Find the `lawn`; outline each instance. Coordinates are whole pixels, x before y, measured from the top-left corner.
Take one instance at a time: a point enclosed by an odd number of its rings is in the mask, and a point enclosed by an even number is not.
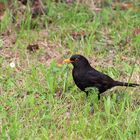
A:
[[[100,101],[97,100],[98,90],[91,90],[89,97],[86,99],[86,94],[78,89],[74,83],[71,73],[72,69],[72,65],[60,65],[64,59],[69,57],[74,54],[82,54],[88,59],[93,67],[115,79],[126,82],[140,83],[140,0],[130,1],[115,2],[111,0],[103,0],[96,2],[89,0],[57,0],[42,0],[41,7],[43,7],[39,16],[36,12],[33,17],[33,8],[32,4],[23,4],[16,0],[9,2],[5,0],[0,0],[0,79],[0,139],[3,140],[60,140],[124,140],[139,140],[140,136],[140,87],[133,88],[129,87],[117,87],[107,91],[101,97]],[[94,102],[94,114],[90,114],[91,102]]]

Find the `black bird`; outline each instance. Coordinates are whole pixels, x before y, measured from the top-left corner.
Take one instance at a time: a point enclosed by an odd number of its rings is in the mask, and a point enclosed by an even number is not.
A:
[[[107,75],[104,74],[98,71],[91,67],[88,61],[84,56],[77,54],[70,56],[70,59],[66,59],[62,62],[67,63],[71,63],[73,66],[72,74],[74,81],[78,88],[85,92],[87,92],[86,93],[88,97],[88,91],[86,91],[86,88],[91,87],[95,87],[99,90],[98,99],[100,99],[100,94],[113,87],[118,86],[127,86],[131,87],[140,86],[139,84],[131,83],[127,83],[113,80],[112,78]]]

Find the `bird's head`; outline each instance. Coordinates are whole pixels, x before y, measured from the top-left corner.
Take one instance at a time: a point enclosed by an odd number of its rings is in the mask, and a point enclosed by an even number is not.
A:
[[[62,62],[67,63],[71,63],[75,68],[78,67],[76,68],[80,67],[78,68],[83,67],[91,66],[90,65],[88,61],[84,56],[77,54],[73,55],[69,58],[71,59],[66,59]]]

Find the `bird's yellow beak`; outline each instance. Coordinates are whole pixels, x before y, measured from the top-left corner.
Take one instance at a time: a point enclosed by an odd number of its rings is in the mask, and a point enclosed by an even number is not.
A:
[[[74,62],[69,59],[66,59],[62,62],[65,63],[69,63]]]

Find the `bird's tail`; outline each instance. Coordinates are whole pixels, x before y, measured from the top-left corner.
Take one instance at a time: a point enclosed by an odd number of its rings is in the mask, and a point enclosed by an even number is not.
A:
[[[133,83],[129,83],[117,81],[116,80],[114,84],[116,85],[114,86],[126,86],[133,87],[140,86],[140,84]]]

